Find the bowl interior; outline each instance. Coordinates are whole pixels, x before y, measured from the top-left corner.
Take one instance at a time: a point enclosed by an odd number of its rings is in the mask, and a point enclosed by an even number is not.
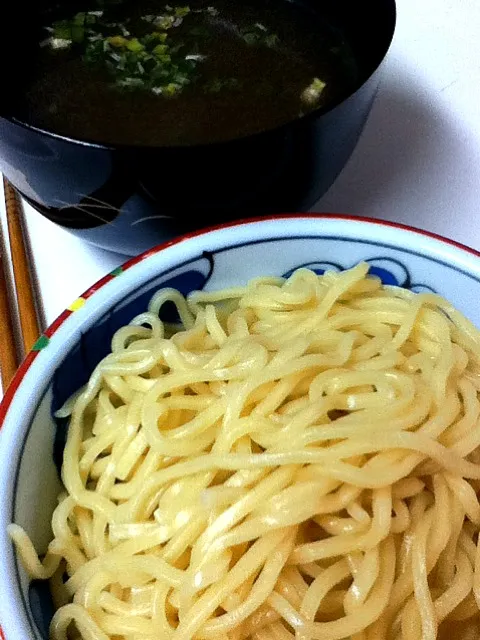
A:
[[[396,14],[395,0],[372,0],[366,4],[359,3],[354,0],[292,0],[311,14],[319,14],[325,19],[334,31],[338,31],[348,44],[352,51],[356,69],[348,94],[342,94],[338,99],[319,109],[320,113],[331,110],[340,102],[357,91],[379,66],[386,54],[391,43],[395,27]],[[86,6],[96,7],[95,0],[69,0],[65,3],[54,0],[40,0],[36,2],[28,1],[16,4],[9,9],[11,23],[21,24],[25,42],[23,46],[25,55],[14,58],[6,71],[11,89],[0,104],[0,116],[28,125],[29,119],[21,96],[35,69],[36,50],[44,34],[44,26],[56,20],[67,18],[79,11],[84,11]],[[15,29],[5,33],[0,43],[0,54],[8,55],[16,43]],[[274,6],[276,2],[282,2],[286,0],[248,0],[252,4],[259,3]],[[88,143],[88,138],[77,138]],[[108,147],[123,146],[107,144]]]
[[[300,218],[243,224],[199,235],[134,260],[108,277],[102,286],[94,287],[72,305],[56,325],[37,345],[37,351],[29,357],[29,364],[15,380],[16,393],[7,407],[0,442],[0,483],[3,499],[0,509],[0,620],[7,640],[21,637],[47,640],[52,607],[46,584],[30,584],[22,566],[18,563],[5,531],[6,524],[13,521],[25,528],[40,551],[44,551],[51,535],[50,520],[60,486],[59,473],[66,423],[52,417],[54,411],[80,386],[85,383],[96,365],[108,351],[113,333],[145,308],[150,297],[159,287],[172,286],[185,294],[196,289],[212,290],[244,283],[253,277],[263,275],[288,275],[296,268],[307,267],[320,274],[327,270],[343,270],[363,261],[370,263],[370,272],[380,277],[385,284],[399,286],[420,292],[437,292],[448,299],[480,327],[480,309],[471,303],[480,297],[480,260],[472,253],[418,233],[384,225],[333,219]]]

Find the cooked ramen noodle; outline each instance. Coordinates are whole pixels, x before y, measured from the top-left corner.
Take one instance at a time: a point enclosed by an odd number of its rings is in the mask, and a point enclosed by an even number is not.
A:
[[[111,352],[95,369],[88,384],[62,410],[61,415],[71,415],[62,471],[64,489],[52,518],[53,539],[41,561],[25,531],[13,524],[9,531],[31,579],[49,579],[56,610],[50,629],[51,639],[120,640],[342,640],[432,640],[439,637],[472,640],[480,637],[480,506],[477,496],[480,485],[480,333],[442,297],[382,285],[363,263],[348,271],[321,275],[302,268],[288,278],[256,278],[245,286],[214,292],[195,292],[186,299],[171,288],[157,292],[146,311],[113,336]],[[176,305],[182,326],[161,322],[158,312],[167,301]]]

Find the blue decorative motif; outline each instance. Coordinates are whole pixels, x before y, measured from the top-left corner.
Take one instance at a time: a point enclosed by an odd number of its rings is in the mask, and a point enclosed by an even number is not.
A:
[[[42,580],[35,580],[30,583],[28,591],[28,600],[32,616],[37,626],[41,636],[46,640],[48,639],[51,620],[54,614],[54,607],[49,582]]]
[[[406,266],[401,262],[393,258],[380,256],[363,260],[370,265],[369,273],[378,277],[384,285],[398,286],[404,288],[406,288],[418,293],[436,293],[428,284],[412,282],[411,276]],[[329,262],[311,262],[298,265],[286,272],[283,277],[289,278],[297,269],[302,268],[310,269],[319,275],[323,274],[327,271],[339,272],[353,267],[358,261],[353,264],[345,265]]]

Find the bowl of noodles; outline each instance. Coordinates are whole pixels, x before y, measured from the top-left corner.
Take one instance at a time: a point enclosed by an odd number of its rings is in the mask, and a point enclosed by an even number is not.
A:
[[[480,634],[480,328],[480,256],[476,252],[425,232],[365,219],[312,215],[245,221],[183,237],[131,260],[88,290],[45,331],[19,370],[0,407],[0,622],[5,640],[290,640],[392,640],[477,639]]]

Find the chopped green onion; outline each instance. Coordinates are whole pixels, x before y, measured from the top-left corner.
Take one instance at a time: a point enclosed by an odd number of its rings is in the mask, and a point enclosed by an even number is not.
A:
[[[311,105],[317,103],[322,93],[327,84],[318,78],[314,78],[310,85],[302,92],[301,96],[301,100],[305,103]]]
[[[169,48],[167,45],[163,44],[158,44],[160,45],[155,46],[152,52],[154,55],[159,56],[166,54]]]
[[[128,41],[125,37],[118,35],[118,36],[107,37],[107,42],[112,46],[118,48],[126,47],[128,43]]]
[[[245,42],[249,45],[252,45],[258,42],[259,38],[258,34],[252,32],[248,32],[242,35]]]
[[[181,88],[178,84],[174,83],[170,83],[163,87],[162,93],[166,96],[172,96],[178,93]]]
[[[167,33],[163,32],[154,32],[150,35],[160,41],[161,43],[165,43],[167,39],[168,36]]]
[[[71,39],[51,37],[44,41],[40,45],[41,47],[48,46],[55,50],[66,49],[68,48],[73,44]]]
[[[279,45],[280,41],[280,40],[277,34],[270,34],[265,37],[265,43],[267,47],[272,48],[273,48]]]
[[[117,82],[118,85],[124,87],[136,88],[137,87],[139,88],[143,86],[143,82],[140,78],[128,77],[127,77],[122,79]]]
[[[136,38],[131,38],[133,39],[128,40],[126,46],[129,51],[135,52],[139,52],[144,51],[145,48],[143,44],[139,42],[140,41]]]
[[[112,75],[114,84],[118,87],[148,91],[170,97],[176,95],[198,78],[200,63],[207,58],[199,52],[203,39],[213,36],[206,23],[194,26],[187,32],[198,39],[188,51],[185,42],[171,42],[168,32],[188,21],[187,16],[192,13],[203,13],[216,17],[220,12],[213,6],[192,11],[189,6],[174,6],[166,5],[164,14],[140,16],[142,21],[149,24],[151,31],[145,34],[145,28],[133,33],[132,21],[123,22],[108,20],[108,10],[78,12],[70,19],[58,21],[46,29],[48,36],[40,45],[55,48],[67,48],[74,44],[83,46],[83,59],[93,65],[101,65]],[[272,47],[280,43],[277,34],[269,34],[267,26],[255,22],[242,36],[247,44]],[[217,93],[223,90],[233,90],[239,86],[237,78],[215,78],[202,84],[207,93]],[[117,3],[123,0],[108,0],[108,3]],[[107,0],[97,0],[103,7]]]
[[[189,14],[190,13],[190,9],[187,5],[183,7],[179,7],[175,8],[174,13],[174,15],[178,18],[182,18]]]
[[[153,23],[156,27],[158,27],[163,30],[167,30],[174,26],[175,21],[175,17],[173,16],[158,16],[154,18]]]

